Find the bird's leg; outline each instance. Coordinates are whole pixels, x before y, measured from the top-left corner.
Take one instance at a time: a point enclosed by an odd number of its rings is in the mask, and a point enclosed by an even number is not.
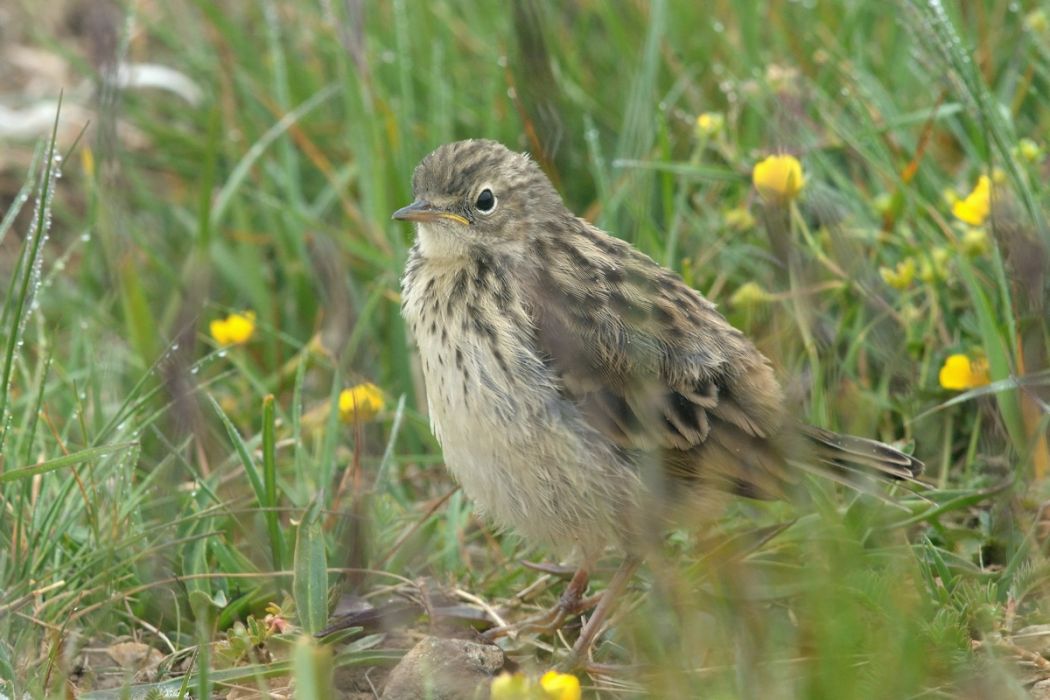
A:
[[[542,614],[511,625],[491,629],[482,634],[485,639],[492,640],[520,630],[525,630],[543,633],[551,633],[560,629],[566,620],[597,605],[598,596],[583,597],[590,579],[587,565],[581,565],[574,574],[558,602],[549,610]]]
[[[589,583],[589,574],[587,565],[581,565],[574,574],[555,607],[561,621],[588,608],[584,606],[585,601],[583,597]]]
[[[607,587],[600,595],[600,600],[581,631],[568,657],[559,664],[562,669],[570,671],[579,666],[587,658],[590,648],[620,596],[642,561],[636,557],[628,556],[614,574]]]

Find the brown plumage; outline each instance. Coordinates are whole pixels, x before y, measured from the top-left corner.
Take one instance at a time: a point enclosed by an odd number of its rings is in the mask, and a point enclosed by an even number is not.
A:
[[[669,502],[683,502],[683,494],[719,490],[757,497],[778,497],[795,478],[798,461],[836,471],[869,470],[906,479],[919,473],[922,463],[884,444],[801,425],[787,412],[783,393],[768,360],[700,294],[644,254],[570,213],[537,164],[493,141],[473,140],[444,145],[423,159],[412,180],[416,201],[394,215],[419,225],[402,283],[403,312],[420,347],[432,423],[450,469],[479,506],[499,523],[566,550],[576,545],[591,560],[611,541],[637,554]]]

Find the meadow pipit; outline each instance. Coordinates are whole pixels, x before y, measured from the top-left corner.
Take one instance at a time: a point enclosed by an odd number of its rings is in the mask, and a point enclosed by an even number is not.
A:
[[[803,462],[833,471],[869,470],[907,479],[921,471],[921,462],[885,444],[802,425],[792,413],[768,360],[699,293],[644,254],[571,213],[536,162],[491,140],[467,140],[441,146],[423,159],[413,175],[414,202],[396,212],[393,218],[416,222],[417,232],[402,282],[402,309],[420,349],[432,427],[452,473],[481,510],[497,523],[564,551],[576,548],[583,564],[560,611],[568,614],[586,585],[586,569],[611,542],[629,554],[575,645],[573,661],[589,646],[613,597],[666,522],[665,515],[716,491],[755,497],[776,497],[792,482],[795,465]]]

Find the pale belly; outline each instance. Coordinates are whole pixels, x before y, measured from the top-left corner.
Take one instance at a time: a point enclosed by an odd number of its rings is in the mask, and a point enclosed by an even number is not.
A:
[[[428,299],[405,298],[405,317],[415,329],[424,375],[432,430],[442,446],[447,467],[485,516],[531,540],[544,542],[564,552],[575,548],[592,557],[610,542],[623,544],[628,537],[625,524],[642,488],[634,470],[615,447],[583,421],[575,407],[558,393],[557,379],[530,348],[527,331],[519,336],[511,324],[502,323],[494,334],[465,331],[455,311],[436,325],[426,312]]]

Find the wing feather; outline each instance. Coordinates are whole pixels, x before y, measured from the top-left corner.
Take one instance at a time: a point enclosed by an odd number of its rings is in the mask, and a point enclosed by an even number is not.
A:
[[[762,439],[776,432],[781,420],[781,393],[768,362],[741,333],[728,324],[708,300],[649,258],[581,221],[578,229],[553,245],[543,245],[538,259],[542,263],[527,294],[538,345],[560,377],[565,394],[578,404],[592,425],[624,448],[690,450],[706,443],[713,420],[734,425],[747,435]]]
[[[721,489],[756,497],[779,497],[798,474],[788,464],[811,461],[833,476],[854,471],[872,471],[895,478],[912,478],[921,471],[923,463],[885,444],[802,425],[785,416],[783,393],[768,360],[703,297],[677,277],[626,244],[577,219],[578,227],[552,243],[536,240],[538,266],[525,293],[537,347],[560,382],[561,390],[592,427],[621,448],[657,454],[666,476],[676,480],[701,481]]]

